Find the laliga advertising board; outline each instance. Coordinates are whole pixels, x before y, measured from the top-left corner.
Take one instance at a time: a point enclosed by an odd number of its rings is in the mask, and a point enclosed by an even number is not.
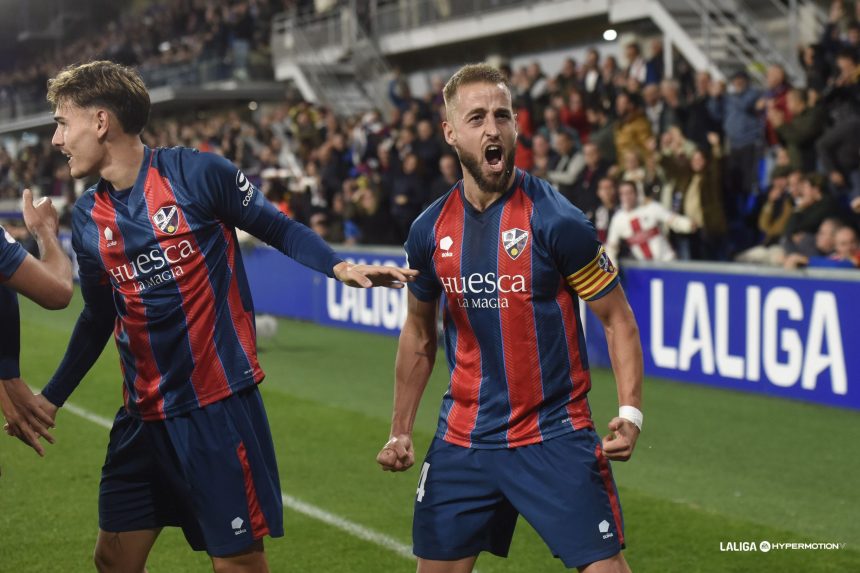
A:
[[[658,268],[632,263],[626,265],[625,288],[640,326],[646,372],[651,375],[844,407],[860,409],[860,320],[860,273],[850,270],[788,273],[736,265],[674,264]]]
[[[647,375],[856,409],[860,407],[860,271],[827,270],[789,273],[736,264],[680,263],[654,265],[623,261],[623,286],[639,324]],[[406,314],[406,290],[372,289],[351,289],[305,268],[267,247],[257,247],[244,256],[257,311],[368,332],[398,335]],[[481,299],[504,298],[504,290],[518,285],[516,277],[464,277],[453,289],[481,289]],[[398,249],[339,250],[341,255],[354,263],[405,265],[404,254]],[[585,326],[590,364],[609,366],[605,338],[598,321],[586,313]]]

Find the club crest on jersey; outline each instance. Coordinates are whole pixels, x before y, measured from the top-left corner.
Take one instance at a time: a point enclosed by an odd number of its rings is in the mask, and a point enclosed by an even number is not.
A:
[[[609,274],[615,273],[615,268],[609,257],[605,252],[601,252],[599,257],[597,263],[600,269]]]
[[[522,253],[526,246],[528,241],[529,235],[527,231],[518,228],[502,231],[502,240],[504,248],[511,258],[515,260]]]
[[[156,228],[165,233],[174,234],[178,228],[179,216],[177,207],[174,205],[170,205],[165,207],[160,208],[152,217],[153,222]]]

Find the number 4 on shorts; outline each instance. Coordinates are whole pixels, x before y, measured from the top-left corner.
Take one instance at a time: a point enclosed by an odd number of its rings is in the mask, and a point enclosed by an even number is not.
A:
[[[422,501],[425,494],[425,489],[424,489],[430,467],[429,463],[425,462],[422,467],[421,472],[419,478],[419,482],[417,492],[417,501],[420,502]]]

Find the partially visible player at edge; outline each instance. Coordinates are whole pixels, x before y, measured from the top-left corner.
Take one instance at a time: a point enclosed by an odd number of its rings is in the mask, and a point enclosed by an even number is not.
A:
[[[376,458],[384,470],[403,471],[415,463],[411,435],[416,412],[434,363],[436,348],[436,316],[440,294],[445,299],[445,347],[451,378],[443,400],[437,431],[421,470],[414,511],[413,544],[420,573],[465,573],[471,571],[481,550],[506,557],[518,515],[522,514],[567,567],[590,573],[625,572],[623,521],[616,488],[607,459],[629,460],[641,429],[642,352],[635,320],[613,266],[586,217],[546,182],[514,168],[516,130],[510,92],[503,76],[489,65],[470,65],[458,70],[443,89],[448,120],[442,124],[446,139],[459,155],[465,177],[414,222],[405,245],[410,266],[421,273],[409,287],[408,311],[397,351],[391,437]],[[591,382],[576,297],[583,298],[605,327],[621,408],[608,425],[610,432],[602,441],[594,429],[587,397]]]
[[[40,435],[52,444],[54,440],[48,429],[53,425],[52,418],[36,406],[36,399],[20,377],[19,359],[20,345],[19,311],[16,292],[23,294],[45,308],[52,309],[66,308],[73,293],[71,265],[58,240],[58,217],[50,199],[45,197],[34,204],[31,191],[24,189],[22,211],[25,224],[39,245],[40,260],[30,255],[0,225],[0,408],[6,421],[4,428],[9,435],[16,437],[31,447],[40,455],[44,455],[44,449],[39,440]]]
[[[253,305],[235,229],[243,229],[303,264],[353,287],[388,286],[398,288],[418,274],[411,270],[348,264],[310,229],[283,216],[226,158],[185,148],[147,148],[139,138],[149,116],[151,98],[136,71],[104,60],[66,68],[48,82],[48,99],[54,107],[57,127],[51,143],[68,157],[72,177],[100,176],[100,180],[76,201],[73,217],[73,245],[77,255],[84,307],[60,366],[39,397],[41,406],[53,417],[97,359],[112,332],[117,343],[124,381],[124,403],[114,421],[99,490],[99,533],[93,558],[100,572],[143,571],[149,553],[163,526],[180,526],[192,548],[209,552],[215,571],[268,571],[262,537],[283,535],[282,497],[270,431],[257,385],[265,378],[256,356]]]

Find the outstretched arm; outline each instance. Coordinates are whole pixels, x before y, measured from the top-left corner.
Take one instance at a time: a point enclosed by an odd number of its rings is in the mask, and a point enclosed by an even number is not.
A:
[[[410,292],[408,296],[408,306],[407,317],[400,336],[395,367],[394,403],[390,436],[388,441],[377,456],[377,461],[385,471],[405,471],[414,464],[414,451],[411,436],[416,413],[433,368],[437,347],[436,318],[438,306],[437,297],[425,303]]]
[[[26,296],[45,308],[54,309],[66,308],[72,296],[72,277],[70,260],[63,251],[57,236],[58,227],[57,214],[49,199],[41,199],[37,205],[33,203],[31,191],[26,189],[23,198],[23,213],[25,224],[37,241],[41,255],[41,261],[28,255],[5,284],[9,287]]]
[[[643,372],[643,357],[638,328],[636,321],[622,288],[619,284],[603,297],[588,302],[589,307],[603,324],[605,330],[613,371],[616,379],[619,408],[619,416],[612,419],[608,425],[612,433],[604,438],[603,445],[606,456],[613,460],[627,461],[631,456],[641,429],[641,411]]]
[[[224,158],[207,153],[196,169],[205,169],[203,175],[210,190],[207,198],[213,213],[224,222],[244,230],[302,264],[354,287],[384,286],[402,289],[403,283],[411,281],[418,272],[390,267],[363,265],[352,265],[342,260],[324,240],[306,226],[285,216],[254,187],[242,172]]]

